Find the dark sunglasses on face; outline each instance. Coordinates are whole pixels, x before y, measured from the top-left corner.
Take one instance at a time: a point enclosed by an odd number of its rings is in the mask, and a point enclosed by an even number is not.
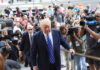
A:
[[[31,30],[33,29],[29,29],[27,30]]]

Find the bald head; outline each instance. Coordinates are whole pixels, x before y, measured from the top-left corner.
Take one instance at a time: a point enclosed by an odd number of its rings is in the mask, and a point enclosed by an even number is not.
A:
[[[28,33],[32,34],[33,32],[33,26],[31,25],[27,25],[27,29]]]
[[[99,21],[100,21],[100,10],[96,11],[95,16],[96,14],[96,20]]]
[[[50,22],[49,18],[46,18],[40,21],[40,27],[43,32],[43,33],[48,34],[51,30],[51,20]]]
[[[31,25],[27,25],[27,29],[33,29],[33,26]]]

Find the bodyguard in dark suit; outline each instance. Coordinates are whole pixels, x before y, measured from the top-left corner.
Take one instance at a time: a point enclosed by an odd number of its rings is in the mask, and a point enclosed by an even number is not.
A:
[[[40,21],[40,25],[41,31],[35,34],[33,40],[33,44],[31,50],[31,56],[33,68],[33,70],[59,70],[61,69],[60,64],[61,64],[60,61],[60,45],[61,45],[65,46],[63,47],[67,49],[72,53],[74,53],[74,51],[63,39],[59,31],[55,30],[51,30],[51,22],[50,20],[46,18],[47,19],[44,19]]]
[[[29,64],[31,68],[31,70],[32,70],[32,67],[30,59],[30,48],[32,47],[32,43],[33,39],[32,40],[33,34],[33,26],[29,25],[27,27],[27,32],[24,33],[22,39],[20,48],[21,54],[23,52],[25,55],[25,67],[29,66],[27,65]]]

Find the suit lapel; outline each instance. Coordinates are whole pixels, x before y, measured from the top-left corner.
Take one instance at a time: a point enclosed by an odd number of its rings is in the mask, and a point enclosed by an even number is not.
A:
[[[52,29],[52,34],[53,42],[53,46],[55,49],[55,43],[56,41],[55,36],[56,38],[55,33]]]
[[[41,38],[43,39],[41,39],[44,45],[47,46],[47,43],[44,35],[42,31],[41,32]]]
[[[27,35],[28,38],[27,38],[30,46],[30,41],[29,37],[30,39],[29,34],[28,32]]]
[[[47,49],[47,43],[44,35],[42,31],[41,32],[41,36],[42,40],[41,38],[43,45],[44,43],[44,47],[45,45]],[[53,42],[53,47],[55,48],[56,37],[55,39],[56,36],[54,31],[52,29],[52,36],[53,40],[52,38]]]

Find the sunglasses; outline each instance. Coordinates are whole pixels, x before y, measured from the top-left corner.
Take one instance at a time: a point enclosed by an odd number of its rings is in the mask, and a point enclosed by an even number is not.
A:
[[[29,29],[27,30],[31,30],[33,29]]]

